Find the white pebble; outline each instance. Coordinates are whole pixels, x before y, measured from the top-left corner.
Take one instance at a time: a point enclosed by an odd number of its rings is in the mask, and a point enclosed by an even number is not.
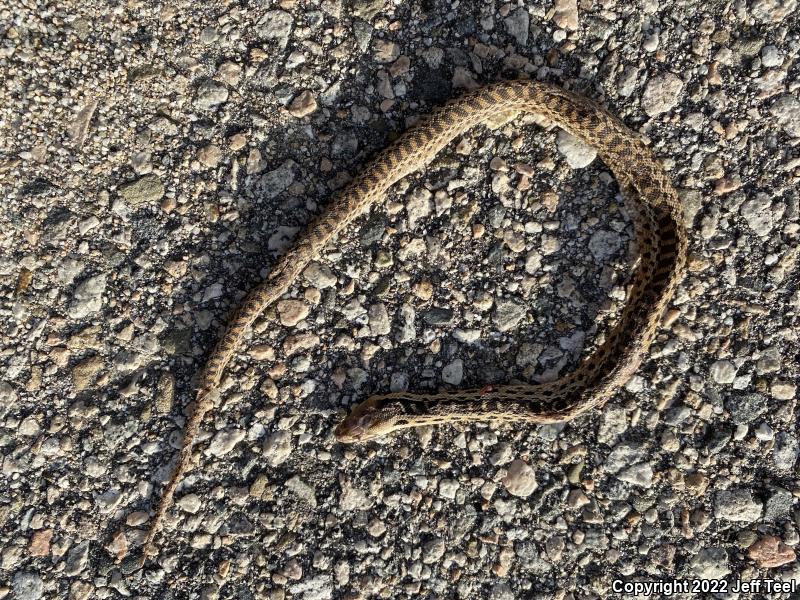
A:
[[[720,360],[713,363],[710,368],[710,374],[713,380],[717,383],[724,384],[728,384],[733,382],[735,378],[737,369],[733,362],[728,360]]]
[[[503,479],[503,483],[509,493],[515,496],[522,497],[527,497],[536,489],[537,485],[534,470],[526,463],[520,459],[512,461],[508,468],[506,477]]]
[[[230,430],[222,430],[217,432],[209,445],[208,451],[215,456],[220,457],[229,453],[237,443],[244,439],[246,435],[246,431],[241,429],[232,429]]]

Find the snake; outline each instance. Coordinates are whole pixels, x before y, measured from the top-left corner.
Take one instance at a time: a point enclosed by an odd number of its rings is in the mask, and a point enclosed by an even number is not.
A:
[[[392,185],[431,162],[448,144],[474,127],[505,115],[533,114],[555,124],[592,147],[617,179],[622,199],[634,227],[638,251],[621,314],[590,355],[582,360],[575,370],[554,381],[536,384],[485,386],[481,388],[418,394],[399,392],[373,396],[359,403],[333,431],[338,442],[346,443],[364,442],[404,428],[438,424],[481,421],[546,424],[570,420],[604,403],[633,375],[646,355],[685,268],[688,243],[681,201],[665,170],[643,138],[595,101],[556,85],[529,80],[497,82],[466,93],[427,114],[378,154],[298,237],[291,249],[278,259],[266,278],[247,295],[234,313],[201,374],[193,409],[189,411],[177,460],[156,507],[143,546],[143,556],[158,554],[155,542],[178,485],[191,465],[193,448],[204,416],[214,407],[222,375],[254,321],[298,280],[302,272],[345,227],[384,198]]]

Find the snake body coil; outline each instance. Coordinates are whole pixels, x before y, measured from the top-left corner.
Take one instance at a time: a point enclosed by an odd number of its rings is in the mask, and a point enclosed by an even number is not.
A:
[[[243,301],[205,367],[193,411],[186,424],[182,446],[174,472],[164,488],[145,542],[144,555],[153,554],[155,539],[176,488],[190,464],[192,449],[202,418],[213,406],[215,393],[224,370],[253,321],[294,283],[303,270],[343,228],[365,209],[382,199],[391,185],[427,164],[454,138],[486,120],[506,112],[529,112],[543,115],[593,147],[616,176],[635,225],[640,257],[632,278],[628,299],[618,323],[607,333],[602,344],[575,371],[554,382],[535,385],[498,386],[490,391],[479,389],[420,395],[398,393],[372,397],[358,405],[335,430],[339,442],[363,441],[404,427],[461,421],[520,421],[543,423],[569,420],[603,402],[634,373],[649,348],[665,309],[681,277],[686,259],[687,240],[679,198],[663,169],[643,142],[618,119],[590,100],[555,86],[529,81],[513,81],[487,86],[457,99],[430,114],[379,155],[307,229],[290,252],[282,257],[265,280]]]

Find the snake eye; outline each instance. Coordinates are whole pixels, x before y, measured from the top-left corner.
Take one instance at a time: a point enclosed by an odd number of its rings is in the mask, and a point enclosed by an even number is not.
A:
[[[404,419],[400,419],[396,421],[396,425],[403,426],[408,425],[408,420]]]

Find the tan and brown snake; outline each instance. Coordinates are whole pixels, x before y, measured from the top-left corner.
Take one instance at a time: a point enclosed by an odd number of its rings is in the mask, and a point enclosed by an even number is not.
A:
[[[396,393],[371,397],[355,407],[334,433],[340,442],[360,442],[404,428],[431,424],[471,421],[512,421],[542,423],[567,421],[602,403],[635,372],[648,350],[667,305],[681,277],[686,260],[687,241],[682,208],[676,192],[658,160],[636,134],[595,102],[556,86],[521,80],[494,84],[469,93],[432,112],[376,157],[307,229],[290,251],[279,260],[266,279],[245,298],[205,366],[193,411],[186,424],[178,462],[163,491],[146,538],[143,557],[155,553],[154,543],[177,486],[190,465],[193,446],[204,415],[211,409],[225,367],[239,347],[247,330],[261,313],[284,294],[310,262],[319,256],[324,247],[365,209],[379,202],[394,183],[428,164],[453,139],[482,122],[507,112],[527,112],[542,115],[593,147],[616,176],[635,226],[640,256],[631,280],[628,299],[617,324],[606,334],[603,342],[575,371],[552,383],[499,386],[487,393],[484,388],[433,394]]]

